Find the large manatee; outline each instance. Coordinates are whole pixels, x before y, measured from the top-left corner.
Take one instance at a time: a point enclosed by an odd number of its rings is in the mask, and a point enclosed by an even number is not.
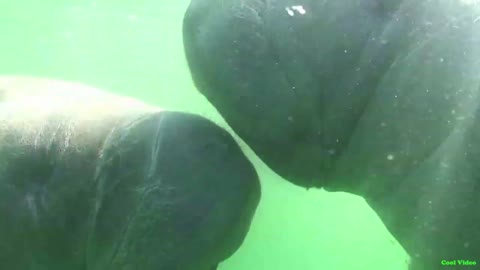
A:
[[[125,98],[73,83],[36,78],[0,76],[0,269],[20,270],[214,270],[219,262],[230,256],[242,243],[259,200],[260,190],[256,172],[232,137],[227,132],[208,120],[191,114],[160,110],[129,98]]]
[[[411,256],[411,269],[474,269],[469,264],[480,263],[480,1],[471,0],[192,0],[184,18],[184,41],[187,60],[196,86],[218,110],[238,135],[276,172],[291,182],[304,187],[324,188],[330,191],[344,191],[363,196],[380,217],[386,226]],[[456,266],[441,266],[454,262]]]

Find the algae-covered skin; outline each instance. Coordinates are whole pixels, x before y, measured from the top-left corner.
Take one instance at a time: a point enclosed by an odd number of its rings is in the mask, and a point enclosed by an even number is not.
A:
[[[344,191],[363,196],[410,255],[412,259],[411,269],[470,269],[470,265],[443,266],[441,260],[480,260],[480,70],[480,1],[472,0],[250,0],[192,0],[185,15],[183,32],[186,55],[193,79],[198,89],[217,109],[233,129],[267,165],[290,182],[305,187],[315,187],[333,191]]]
[[[15,76],[2,76],[0,82],[0,268],[16,270],[178,270],[212,270],[239,247],[247,232],[260,196],[258,177],[252,165],[228,132],[202,117],[191,114],[161,110],[132,99],[105,93],[99,90],[79,84],[45,79]]]

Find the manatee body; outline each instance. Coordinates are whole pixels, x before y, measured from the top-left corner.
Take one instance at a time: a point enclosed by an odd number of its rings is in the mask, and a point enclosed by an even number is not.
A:
[[[480,264],[480,51],[480,2],[463,0],[421,1],[337,0],[276,0],[270,1],[248,0],[192,0],[184,19],[184,37],[185,51],[194,82],[199,90],[218,110],[238,135],[276,172],[291,182],[304,187],[317,187],[332,191],[344,191],[363,196],[411,256],[411,269],[468,269],[472,266],[441,266],[441,260],[475,260]]]
[[[0,268],[16,270],[53,270],[57,269],[102,270],[112,269],[133,270],[212,270],[237,249],[245,237],[260,196],[258,177],[253,167],[234,140],[226,131],[202,117],[181,112],[163,111],[134,100],[102,92],[98,90],[72,83],[37,78],[0,76]]]

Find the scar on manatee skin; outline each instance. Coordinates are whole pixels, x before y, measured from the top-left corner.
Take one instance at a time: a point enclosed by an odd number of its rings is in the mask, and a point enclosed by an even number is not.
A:
[[[257,22],[262,22],[262,19],[259,13],[260,10],[265,9],[266,4],[265,1],[259,0],[241,0],[240,3],[231,4],[228,8],[233,11],[234,16],[241,19],[250,20]],[[222,7],[225,7],[225,3],[223,1],[222,3]]]

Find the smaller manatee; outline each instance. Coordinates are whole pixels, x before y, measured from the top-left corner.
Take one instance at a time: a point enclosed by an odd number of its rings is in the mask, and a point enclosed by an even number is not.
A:
[[[0,240],[0,269],[97,270],[213,270],[240,246],[247,232],[260,197],[259,180],[254,168],[229,133],[208,120],[192,114],[161,110],[132,99],[105,93],[99,90],[73,83],[39,78],[4,76],[0,78],[1,97],[0,102]]]

